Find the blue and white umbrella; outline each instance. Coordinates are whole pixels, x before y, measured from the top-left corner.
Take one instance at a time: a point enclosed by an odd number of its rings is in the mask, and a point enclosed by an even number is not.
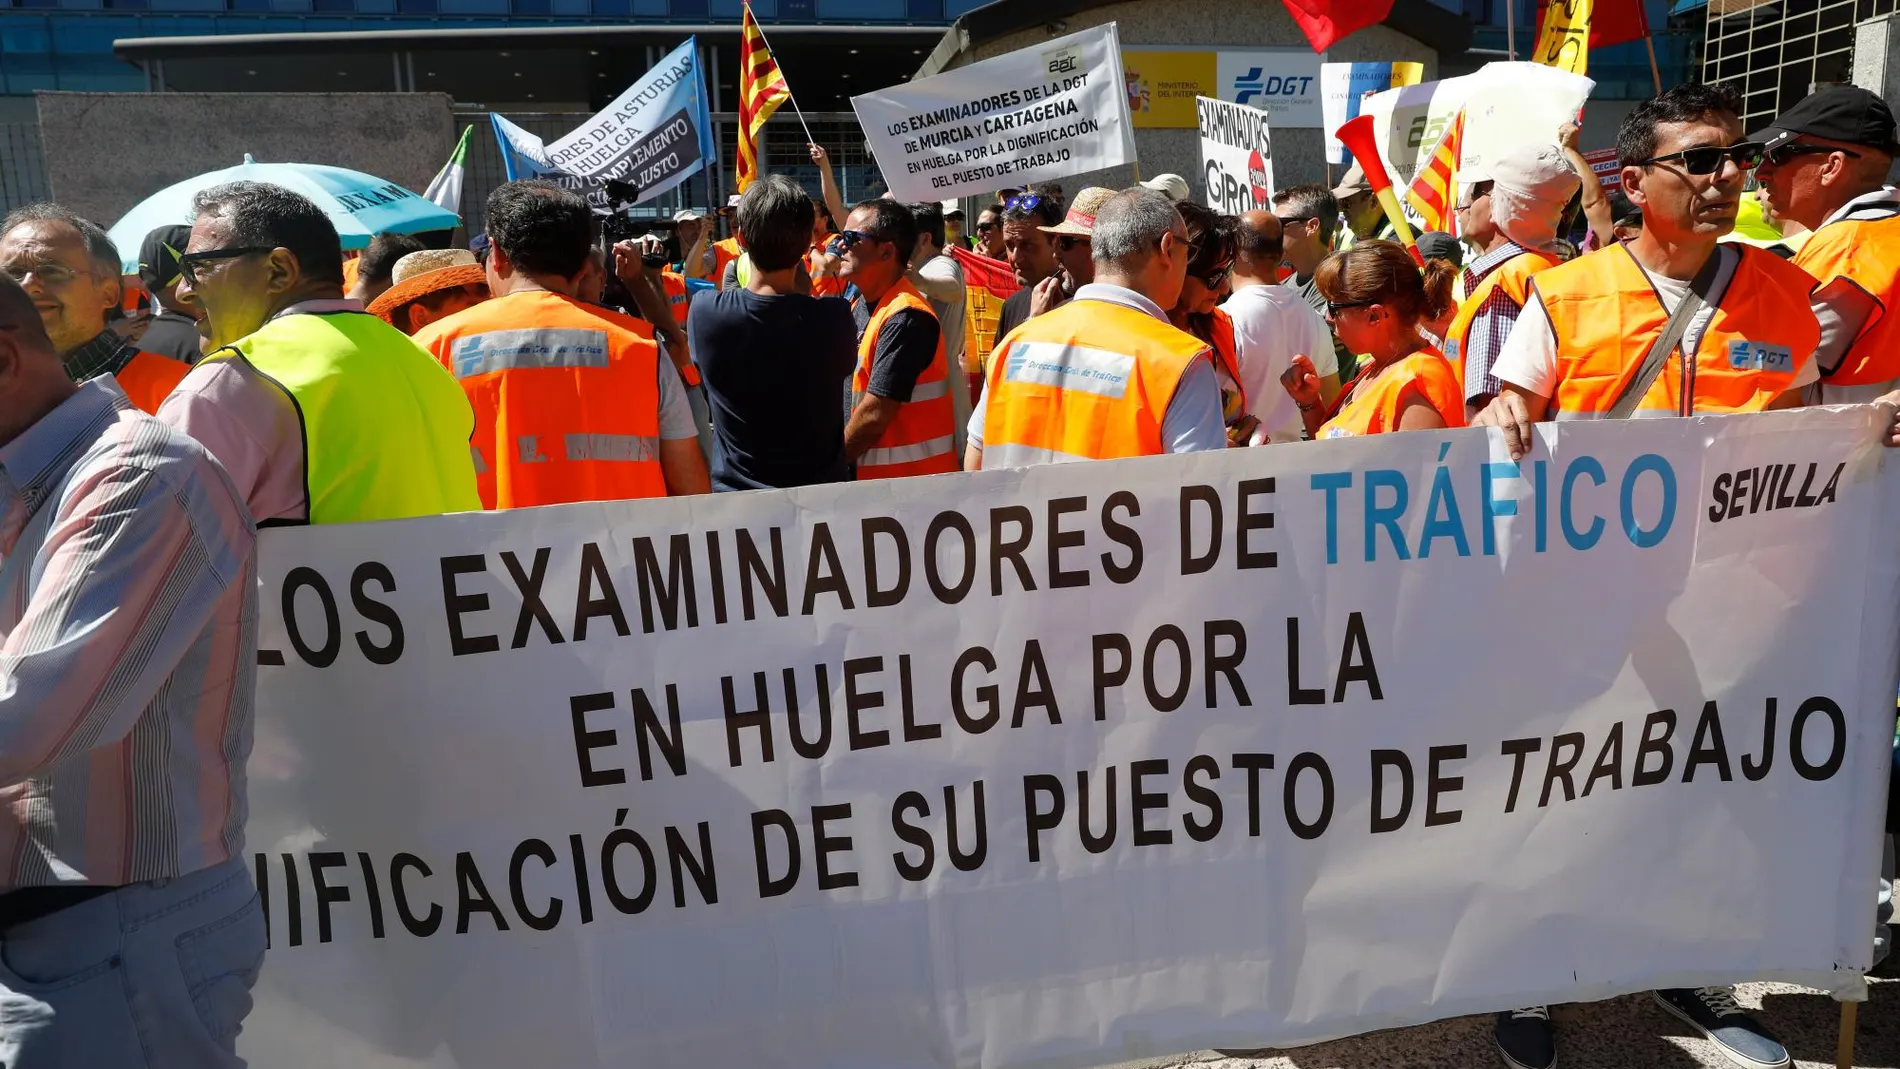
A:
[[[109,231],[128,273],[137,273],[139,249],[152,230],[171,225],[190,225],[194,220],[191,204],[196,193],[213,186],[234,181],[257,181],[281,186],[307,197],[331,217],[345,250],[365,248],[376,233],[408,234],[451,229],[458,225],[458,215],[397,184],[368,174],[339,167],[299,163],[257,163],[247,154],[242,164],[182,181],[155,193],[126,213]]]

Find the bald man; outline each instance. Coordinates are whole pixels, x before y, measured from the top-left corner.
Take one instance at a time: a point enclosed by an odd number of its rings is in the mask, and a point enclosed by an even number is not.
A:
[[[255,528],[231,481],[200,444],[135,409],[109,376],[73,383],[45,326],[39,297],[0,273],[0,487],[0,733],[0,1008],[6,1064],[241,1066],[234,1048],[265,947],[265,924],[243,851],[246,763],[251,746],[257,618]]]
[[[1282,222],[1266,209],[1242,213],[1237,229],[1238,248],[1232,275],[1232,296],[1220,306],[1233,321],[1240,376],[1252,414],[1261,422],[1255,441],[1283,442],[1300,440],[1305,432],[1298,405],[1280,384],[1280,377],[1296,354],[1310,358],[1321,377],[1322,404],[1330,404],[1339,391],[1338,367],[1330,332],[1322,318],[1308,305],[1297,288],[1275,284],[1284,252]]]

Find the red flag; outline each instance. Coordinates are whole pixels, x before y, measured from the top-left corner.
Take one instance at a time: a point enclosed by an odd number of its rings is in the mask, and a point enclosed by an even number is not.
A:
[[[1643,0],[1595,0],[1591,13],[1589,46],[1592,50],[1643,39],[1651,35]]]
[[[1287,10],[1309,41],[1315,52],[1324,52],[1341,39],[1357,31],[1381,22],[1390,14],[1394,0],[1283,0]]]
[[[991,258],[960,246],[950,246],[949,251],[963,269],[967,286],[985,289],[999,299],[1005,299],[1015,293],[1020,287],[1013,270],[1007,262]]]

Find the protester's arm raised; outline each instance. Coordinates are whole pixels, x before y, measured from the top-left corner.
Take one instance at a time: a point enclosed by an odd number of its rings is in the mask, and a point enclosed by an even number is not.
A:
[[[711,220],[703,222],[692,247],[686,251],[682,264],[682,273],[685,277],[702,281],[718,281],[708,278],[711,268],[717,262],[715,257],[708,256],[710,235],[712,231]]]
[[[820,169],[821,189],[826,208],[831,214],[834,224],[839,227],[843,227],[848,214],[840,189],[836,181],[833,168],[825,148],[810,142],[808,146],[812,160]]]
[[[1558,142],[1567,160],[1581,179],[1581,208],[1593,233],[1605,244],[1613,240],[1613,216],[1601,180],[1578,149],[1579,124],[1571,122],[1560,127]]]

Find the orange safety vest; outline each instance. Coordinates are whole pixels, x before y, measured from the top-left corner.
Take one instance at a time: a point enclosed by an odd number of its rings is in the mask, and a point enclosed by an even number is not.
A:
[[[1845,219],[1824,225],[1810,236],[1792,260],[1823,286],[1840,276],[1851,280],[1879,303],[1832,372],[1822,368],[1824,384],[1835,386],[1855,386],[1887,383],[1900,378],[1900,314],[1895,314],[1894,303],[1900,299],[1900,205],[1895,206],[1896,213],[1879,219]]]
[[[1692,355],[1674,354],[1633,413],[1639,417],[1760,411],[1789,389],[1803,362],[1811,359],[1819,340],[1819,324],[1808,302],[1814,280],[1803,271],[1769,252],[1746,246],[1733,246],[1741,257]],[[1552,324],[1557,348],[1557,384],[1550,403],[1552,419],[1600,418],[1612,407],[1623,386],[1633,378],[1650,346],[1665,327],[1669,316],[1649,279],[1625,245],[1618,243],[1542,272],[1531,282]]]
[[[114,376],[121,388],[136,407],[149,414],[156,414],[160,406],[190,370],[190,365],[167,356],[141,351],[133,356]]]
[[[987,366],[982,452],[984,468],[1022,467],[1034,464],[1158,455],[1166,451],[1161,432],[1165,414],[1182,378],[1196,359],[1209,352],[1208,343],[1134,308],[1099,300],[1072,300],[1043,315],[1029,319],[1001,341]]]
[[[486,509],[667,496],[660,462],[659,375],[675,373],[664,367],[648,323],[547,291],[525,291],[494,298],[425,327],[413,340],[439,358],[462,384],[474,411],[477,488]]]
[[[722,283],[727,265],[744,253],[735,238],[728,238],[714,242],[712,248],[715,258],[715,269],[709,281],[716,286]]]
[[[668,270],[661,273],[662,284],[676,322],[683,327],[686,323],[690,308],[690,296],[685,278],[682,274]]]
[[[809,250],[802,259],[811,284],[811,295],[815,297],[834,296],[843,295],[846,289],[846,282],[837,275],[826,277],[817,262],[817,255],[825,250],[837,235],[832,235],[823,242]]]
[[[1251,411],[1239,371],[1239,359],[1233,323],[1229,314],[1217,307],[1209,316],[1191,316],[1188,323],[1189,331],[1209,343],[1217,366],[1225,372],[1231,382],[1232,389],[1222,389],[1223,420],[1230,425]]]
[[[1443,353],[1452,366],[1461,390],[1464,388],[1466,347],[1472,323],[1496,290],[1501,289],[1521,308],[1529,298],[1531,277],[1562,262],[1557,255],[1540,250],[1527,250],[1511,258],[1496,268],[1480,282],[1476,290],[1466,296],[1447,330]]]
[[[1398,360],[1362,386],[1358,379],[1341,391],[1342,404],[1318,432],[1316,439],[1358,436],[1399,431],[1400,414],[1411,396],[1421,396],[1441,417],[1449,429],[1466,425],[1463,395],[1457,374],[1443,353],[1429,346]]]
[[[859,480],[945,473],[959,470],[959,460],[954,454],[955,413],[949,387],[946,351],[940,330],[933,359],[916,381],[909,401],[902,404],[881,437],[857,461],[857,476]],[[934,310],[909,281],[901,278],[876,306],[860,342],[858,365],[853,378],[853,396],[860,396],[868,391],[880,330],[899,310],[916,310],[935,319]]]

